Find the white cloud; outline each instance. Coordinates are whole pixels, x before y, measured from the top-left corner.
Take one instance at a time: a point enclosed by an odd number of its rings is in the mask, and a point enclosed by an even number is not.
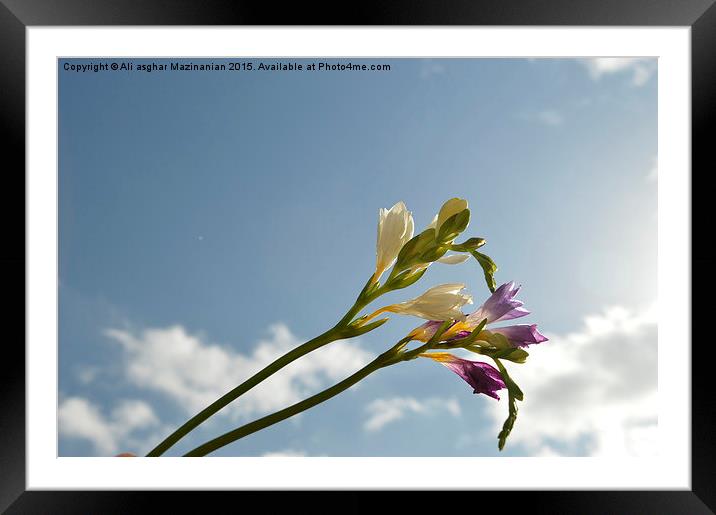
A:
[[[517,403],[520,409],[516,425],[508,440],[507,446],[523,445],[531,454],[544,456],[557,455],[574,455],[584,444],[588,454],[596,456],[611,455],[652,455],[656,453],[657,417],[657,328],[654,307],[638,312],[614,306],[600,315],[585,317],[583,330],[565,336],[549,335],[550,341],[530,348],[530,357],[525,365],[511,365],[509,372],[525,393],[525,402]],[[490,404],[490,413],[495,422],[495,431],[499,431],[506,416],[507,407],[505,402]]]
[[[94,381],[100,371],[97,367],[83,367],[77,370],[77,377],[81,383],[87,385]]]
[[[580,61],[587,69],[592,79],[597,80],[606,75],[610,75],[620,73],[631,73],[631,83],[635,86],[641,86],[647,83],[657,69],[657,63],[656,59],[648,58],[589,58],[580,60]]]
[[[202,409],[286,352],[302,343],[284,324],[277,323],[269,328],[269,337],[257,344],[252,352],[243,354],[228,347],[208,342],[201,335],[193,335],[180,325],[164,328],[150,328],[136,334],[124,330],[110,329],[105,333],[120,344],[125,351],[127,380],[134,385],[164,394],[191,415]],[[359,347],[358,341],[354,340],[334,342],[292,363],[244,395],[219,413],[236,419],[275,411],[302,399],[329,383],[334,383],[361,368],[373,358],[373,354]]]
[[[303,457],[307,456],[307,452],[303,451],[291,449],[286,449],[284,450],[264,453],[262,456],[265,457]]]
[[[420,400],[410,397],[394,397],[392,398],[379,398],[369,403],[366,407],[368,417],[363,426],[366,431],[371,432],[375,432],[380,430],[388,424],[399,420],[403,418],[409,413],[424,415],[432,415],[446,412],[454,416],[460,416],[460,406],[456,399],[446,399],[434,397]]]
[[[85,398],[79,397],[68,397],[61,402],[58,411],[58,418],[59,432],[62,437],[86,439],[92,443],[99,454],[106,455],[113,455],[126,450],[124,446],[126,442],[130,442],[134,445],[133,435],[136,431],[157,426],[159,422],[151,407],[141,400],[123,400],[113,409],[109,417],[105,417],[98,407]]]

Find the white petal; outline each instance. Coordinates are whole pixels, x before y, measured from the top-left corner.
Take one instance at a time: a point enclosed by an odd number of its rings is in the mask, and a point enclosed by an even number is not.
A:
[[[429,297],[436,294],[455,294],[464,289],[466,284],[462,283],[447,283],[441,285],[435,286],[429,289],[420,296],[419,298]]]
[[[379,215],[378,234],[376,252],[376,273],[378,277],[393,264],[400,250],[406,241],[406,235],[411,234],[408,238],[412,237],[413,225],[413,220],[411,214],[402,201],[397,203],[388,210],[381,209]]]
[[[403,238],[403,244],[407,243],[414,235],[414,221],[412,215],[409,211],[407,214],[407,221],[405,234]]]
[[[465,285],[461,283],[450,283],[433,287],[428,290],[418,297],[406,302],[392,306],[391,311],[403,314],[408,314],[431,320],[465,319],[465,315],[461,312],[461,307],[467,303],[471,303],[472,299],[470,295],[462,293]]]
[[[402,212],[407,210],[407,208],[404,202],[402,201],[398,201],[391,207],[390,211],[397,212]]]
[[[436,260],[441,263],[448,264],[452,265],[462,263],[469,259],[470,256],[467,254],[453,254],[449,255],[446,255]]]
[[[438,215],[436,214],[429,225],[425,228],[436,228],[438,219]]]

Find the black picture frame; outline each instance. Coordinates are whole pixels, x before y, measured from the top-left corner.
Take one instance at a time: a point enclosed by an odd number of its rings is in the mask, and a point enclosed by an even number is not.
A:
[[[523,506],[537,513],[684,513],[695,514],[716,512],[716,427],[712,419],[716,404],[710,386],[714,342],[704,334],[705,321],[716,301],[707,299],[715,282],[709,268],[716,260],[707,248],[712,233],[705,200],[711,190],[703,182],[715,168],[709,135],[716,125],[716,7],[713,0],[536,0],[370,1],[323,8],[318,4],[292,3],[278,7],[272,3],[237,0],[113,0],[0,0],[0,123],[5,201],[1,202],[6,242],[1,258],[7,305],[5,312],[6,327],[19,328],[24,317],[25,224],[19,224],[17,212],[25,213],[25,28],[32,26],[97,25],[414,25],[687,26],[691,28],[692,116],[692,263],[683,263],[698,281],[692,300],[693,329],[691,337],[692,377],[692,491],[608,491],[450,492],[451,500],[466,509],[474,502],[475,509],[483,509],[487,500],[509,508]],[[306,492],[291,495],[253,492],[129,492],[25,491],[25,361],[23,324],[18,336],[3,341],[0,400],[0,509],[10,513],[133,513],[159,509],[172,512],[227,511],[236,512],[249,501],[271,502],[272,513],[285,503],[294,511],[318,507]],[[338,501],[321,496],[321,506],[340,507],[340,511],[363,512],[377,504],[376,492],[347,492]],[[414,493],[409,500],[425,504],[425,493]]]

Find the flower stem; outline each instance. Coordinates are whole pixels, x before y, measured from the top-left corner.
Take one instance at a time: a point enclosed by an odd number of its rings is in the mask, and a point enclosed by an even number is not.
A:
[[[181,439],[203,422],[245,393],[284,367],[299,358],[331,342],[348,337],[344,330],[360,310],[384,292],[379,290],[370,295],[360,295],[354,305],[334,327],[322,334],[291,350],[215,401],[182,425],[148,453],[146,457],[157,457],[163,454]],[[369,281],[364,291],[371,282]]]
[[[257,373],[215,401],[185,423],[148,453],[147,457],[155,457],[160,456],[187,434],[210,417],[270,376],[296,359],[338,338],[333,337],[334,330],[329,331],[305,343],[285,354]]]
[[[392,359],[396,355],[391,351],[386,352],[352,375],[333,386],[315,395],[286,408],[235,429],[203,444],[183,456],[189,457],[202,457],[239,439],[291,417],[331,398],[342,392],[382,367],[395,363]]]

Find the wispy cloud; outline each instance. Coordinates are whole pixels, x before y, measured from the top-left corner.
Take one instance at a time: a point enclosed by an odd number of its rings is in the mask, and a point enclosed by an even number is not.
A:
[[[58,411],[58,422],[60,436],[67,438],[76,438],[90,441],[98,453],[104,455],[112,455],[118,453],[135,435],[137,431],[158,426],[159,421],[151,407],[146,403],[140,400],[124,400],[119,402],[109,415],[105,416],[97,405],[82,397],[70,397],[65,399],[60,403]]]
[[[387,425],[404,418],[409,414],[432,415],[446,413],[456,416],[460,415],[460,405],[456,399],[446,399],[435,397],[420,400],[410,397],[394,397],[390,398],[380,398],[372,401],[365,407],[368,417],[363,426],[366,432],[377,432]]]
[[[100,368],[93,366],[83,366],[78,369],[76,373],[78,379],[81,383],[86,385],[92,383],[96,378],[100,372]]]
[[[598,315],[586,317],[580,332],[564,335],[549,335],[549,343],[531,349],[527,365],[511,367],[510,373],[525,392],[525,402],[520,405],[519,419],[507,445],[523,445],[532,455],[574,455],[583,444],[588,454],[596,456],[609,455],[653,455],[656,451],[657,416],[657,328],[654,307],[640,311],[628,310],[622,307],[613,307]],[[506,415],[506,406],[501,402],[489,406],[498,431]]]
[[[535,119],[547,125],[556,126],[564,124],[564,118],[561,114],[556,111],[552,110],[543,110],[535,114]]]
[[[642,86],[647,83],[657,70],[657,60],[653,58],[589,58],[579,60],[587,69],[591,79],[598,80],[606,75],[619,74],[617,73],[631,74],[631,83],[635,86]]]
[[[227,346],[208,342],[205,337],[190,333],[182,326],[147,329],[136,334],[125,330],[107,329],[106,334],[121,345],[125,353],[125,378],[136,387],[161,393],[189,414],[194,414],[286,352],[302,343],[284,324],[278,323],[269,328],[268,338],[258,342],[251,353],[243,354]],[[246,394],[241,399],[222,410],[220,414],[231,415],[233,419],[272,412],[302,399],[324,386],[343,378],[368,363],[374,355],[361,348],[356,339],[344,342],[335,342],[291,364]]]
[[[558,111],[553,109],[543,109],[543,110],[521,114],[519,118],[532,122],[552,127],[555,127],[563,125],[565,121],[564,115]]]
[[[286,449],[284,450],[264,453],[262,456],[267,457],[304,457],[308,455],[305,451],[290,449]]]

